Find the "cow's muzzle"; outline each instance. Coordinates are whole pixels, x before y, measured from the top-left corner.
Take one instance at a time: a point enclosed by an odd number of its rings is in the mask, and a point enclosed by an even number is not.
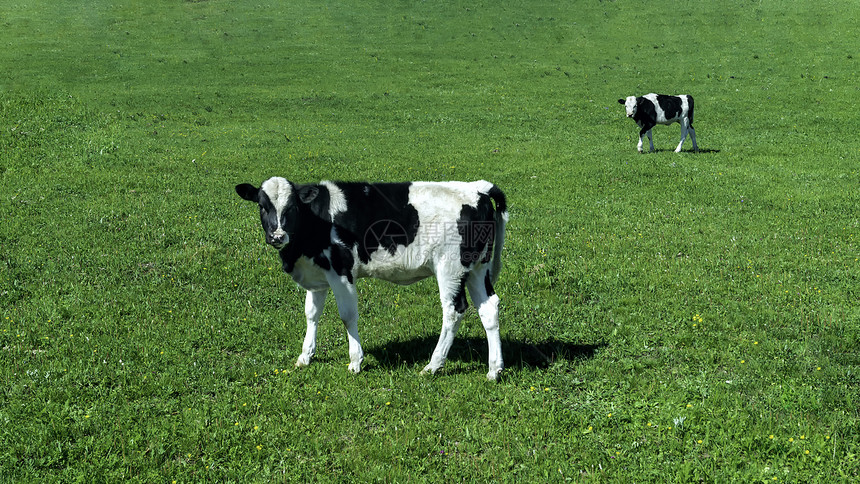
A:
[[[271,245],[277,249],[280,249],[287,245],[289,241],[289,235],[282,230],[278,230],[270,234],[267,234],[266,238],[267,244]]]

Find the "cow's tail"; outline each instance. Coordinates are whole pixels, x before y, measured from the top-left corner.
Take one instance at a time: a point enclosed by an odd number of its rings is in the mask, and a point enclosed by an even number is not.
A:
[[[503,192],[496,185],[492,185],[487,194],[493,200],[495,205],[494,220],[495,229],[492,260],[492,264],[490,270],[490,280],[494,285],[499,276],[501,268],[501,253],[504,245],[505,233],[505,225],[509,219],[509,215],[507,209],[506,198]]]
[[[694,119],[694,101],[692,96],[691,95],[687,95],[688,105],[688,111],[689,127],[692,127]]]

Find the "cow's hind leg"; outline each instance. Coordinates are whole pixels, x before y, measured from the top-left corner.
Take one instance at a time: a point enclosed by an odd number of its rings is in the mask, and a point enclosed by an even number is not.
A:
[[[488,268],[481,271],[473,271],[468,280],[468,289],[473,303],[476,307],[487,336],[488,348],[488,357],[489,371],[486,378],[495,382],[502,371],[503,365],[499,327],[499,299],[492,286]]]
[[[421,373],[434,373],[443,366],[458,330],[467,306],[465,291],[465,280],[449,280],[443,277],[439,277],[438,285],[439,285],[443,317],[442,327],[439,339],[431,357],[429,364],[423,369]]]
[[[693,148],[695,152],[698,152],[699,150],[697,145],[695,131],[691,123],[688,128],[689,133],[693,144]]]
[[[681,152],[684,142],[688,134],[688,120],[682,120],[680,124],[681,126],[681,134],[680,141],[675,151],[677,153]]]

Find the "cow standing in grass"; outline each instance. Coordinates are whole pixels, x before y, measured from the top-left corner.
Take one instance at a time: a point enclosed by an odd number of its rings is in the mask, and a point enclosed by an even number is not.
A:
[[[618,99],[619,103],[625,105],[627,117],[633,119],[640,128],[639,139],[637,149],[641,154],[643,145],[643,135],[647,135],[650,145],[650,151],[654,152],[654,147],[651,130],[656,124],[669,125],[676,122],[681,125],[681,138],[675,152],[680,152],[688,133],[692,141],[694,150],[698,151],[695,132],[693,127],[694,107],[693,97],[689,95],[680,95],[676,96],[651,93],[640,97],[630,96],[625,99]]]
[[[500,270],[505,225],[508,218],[505,195],[490,182],[416,182],[396,183],[324,182],[300,186],[280,177],[272,177],[258,187],[248,184],[236,185],[236,191],[241,198],[257,203],[267,243],[278,249],[284,270],[307,292],[305,304],[307,331],[296,367],[308,365],[315,351],[317,327],[329,287],[334,294],[340,316],[347,329],[350,360],[349,371],[360,372],[363,355],[358,330],[357,278],[371,277],[406,285],[434,275],[438,281],[443,317],[441,334],[430,361],[423,371],[433,373],[443,366],[468,304],[466,298],[466,288],[486,331],[489,350],[489,380],[496,380],[503,368],[499,327],[499,299],[493,287]]]

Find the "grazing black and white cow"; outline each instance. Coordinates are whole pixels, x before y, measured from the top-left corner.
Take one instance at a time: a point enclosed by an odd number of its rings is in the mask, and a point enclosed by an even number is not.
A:
[[[357,278],[371,277],[407,285],[431,276],[436,276],[440,293],[443,317],[441,334],[430,361],[423,371],[433,373],[443,366],[468,304],[466,298],[466,288],[486,330],[489,350],[489,380],[496,380],[503,367],[499,326],[499,298],[492,287],[500,272],[505,223],[508,218],[505,195],[491,182],[406,182],[402,183],[322,182],[318,184],[298,185],[278,176],[267,180],[258,188],[249,184],[236,185],[235,190],[241,198],[257,203],[267,243],[278,249],[284,270],[306,291],[305,310],[307,329],[297,367],[308,365],[315,351],[317,327],[329,287],[335,295],[339,314],[346,327],[350,358],[349,371],[359,373],[363,357],[358,331]]]
[[[619,103],[625,105],[627,117],[633,119],[640,128],[638,150],[641,154],[643,143],[643,135],[647,134],[652,153],[654,149],[651,130],[656,124],[669,125],[676,122],[681,125],[681,138],[675,152],[680,152],[688,133],[692,140],[694,150],[698,151],[695,132],[693,127],[694,107],[693,97],[689,95],[680,95],[676,96],[651,93],[640,97],[630,96],[625,99],[618,99]]]

